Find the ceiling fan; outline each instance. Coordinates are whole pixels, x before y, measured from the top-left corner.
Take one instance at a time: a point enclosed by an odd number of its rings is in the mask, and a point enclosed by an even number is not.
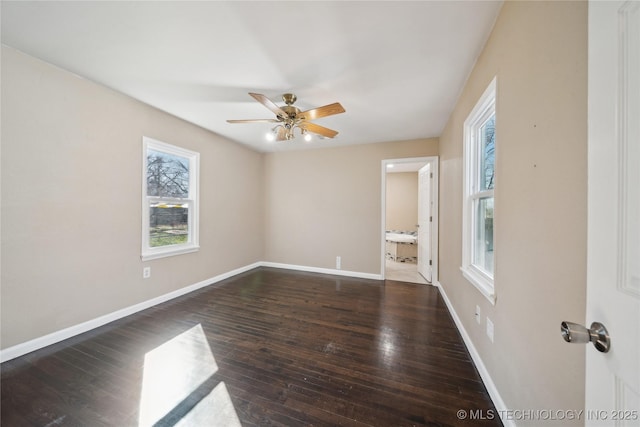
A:
[[[286,105],[281,107],[277,105],[264,95],[255,93],[248,94],[276,114],[276,118],[271,119],[226,120],[229,123],[278,123],[272,130],[270,136],[277,141],[291,140],[295,137],[294,130],[298,128],[308,141],[310,137],[309,132],[330,138],[335,137],[339,132],[308,121],[346,112],[339,102],[303,111],[293,105],[297,99],[296,95],[290,93],[286,93],[281,96]]]

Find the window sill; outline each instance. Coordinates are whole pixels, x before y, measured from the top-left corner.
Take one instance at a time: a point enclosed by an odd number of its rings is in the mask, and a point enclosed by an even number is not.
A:
[[[472,266],[465,267],[459,267],[464,277],[493,305],[495,305],[496,299],[494,288],[493,281],[487,278],[487,277]]]
[[[189,253],[195,252],[199,251],[199,245],[180,245],[182,246],[170,248],[172,247],[163,248],[159,250],[154,250],[142,253],[141,257],[142,261],[147,261],[167,257]]]

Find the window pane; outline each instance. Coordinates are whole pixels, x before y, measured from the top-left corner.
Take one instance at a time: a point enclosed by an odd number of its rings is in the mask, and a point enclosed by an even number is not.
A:
[[[481,138],[480,151],[480,189],[483,190],[493,189],[495,179],[494,175],[495,153],[495,114],[488,119],[480,129]]]
[[[493,221],[494,201],[493,197],[476,200],[476,231],[474,257],[473,263],[492,275],[494,270],[493,259],[494,252],[493,249]]]
[[[189,207],[187,203],[180,204],[150,203],[149,240],[149,247],[157,247],[188,243],[189,227]]]
[[[189,195],[189,159],[187,158],[149,149],[147,151],[147,196],[182,198],[187,198]]]

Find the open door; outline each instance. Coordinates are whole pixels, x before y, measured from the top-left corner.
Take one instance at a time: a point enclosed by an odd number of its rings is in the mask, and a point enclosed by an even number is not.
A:
[[[418,187],[418,225],[418,271],[430,284],[432,281],[432,256],[431,251],[432,221],[432,200],[431,196],[432,180],[432,164],[429,163],[418,171],[418,177],[419,182]]]
[[[594,320],[604,325],[610,337],[610,350],[605,353],[596,350],[589,344],[586,350],[586,425],[640,426],[640,119],[640,1],[589,1],[588,100],[588,251],[586,328]]]
[[[380,227],[381,243],[381,267],[382,277],[386,279],[385,266],[385,256],[386,252],[385,239],[387,214],[386,210],[387,196],[387,172],[393,167],[395,171],[412,172],[418,172],[418,241],[418,262],[416,269],[424,278],[427,282],[434,283],[438,280],[438,162],[438,156],[427,157],[390,159],[381,160],[381,223]],[[422,283],[423,279],[418,281]]]

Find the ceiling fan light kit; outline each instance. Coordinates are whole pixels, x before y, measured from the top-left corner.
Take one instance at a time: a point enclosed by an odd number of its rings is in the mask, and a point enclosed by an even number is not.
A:
[[[337,131],[318,125],[309,121],[345,112],[344,108],[338,103],[329,104],[325,106],[303,111],[293,105],[297,99],[296,95],[291,93],[286,93],[282,95],[282,99],[286,105],[279,107],[264,95],[255,93],[248,94],[270,110],[276,115],[276,119],[257,119],[235,120],[227,120],[228,123],[277,123],[267,135],[267,140],[285,141],[295,139],[294,129],[300,129],[300,134],[307,141],[311,140],[311,133],[319,135],[323,137],[334,138],[338,133]]]

